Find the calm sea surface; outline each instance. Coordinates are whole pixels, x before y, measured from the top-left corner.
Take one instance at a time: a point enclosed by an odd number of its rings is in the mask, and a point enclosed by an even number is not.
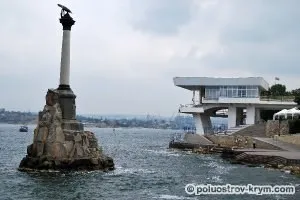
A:
[[[116,129],[115,135],[111,129],[90,128],[96,135],[105,152],[114,158],[116,170],[108,173],[100,172],[83,172],[61,173],[57,172],[45,173],[28,173],[16,171],[19,163],[26,153],[26,147],[32,142],[34,125],[30,126],[28,133],[18,133],[19,125],[0,124],[0,199],[69,199],[192,199],[197,199],[193,196],[188,196],[183,189],[187,183],[208,184],[250,184],[275,184],[282,185],[291,184],[296,186],[297,191],[295,195],[265,195],[261,196],[251,195],[211,195],[199,196],[198,199],[295,199],[300,200],[300,178],[285,173],[258,168],[252,168],[240,165],[232,165],[221,159],[216,155],[197,155],[186,152],[168,150],[168,143],[173,131],[167,130],[137,129]]]

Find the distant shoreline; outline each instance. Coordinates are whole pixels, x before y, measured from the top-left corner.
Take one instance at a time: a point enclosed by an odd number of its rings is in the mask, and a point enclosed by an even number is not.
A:
[[[194,125],[193,118],[190,116],[177,116],[173,118],[161,118],[148,115],[144,118],[133,117],[129,118],[123,117],[125,118],[110,118],[105,116],[96,118],[92,117],[88,117],[77,115],[76,118],[87,127],[110,128],[141,128],[164,129],[170,129],[174,130],[183,129],[183,127],[193,127]],[[11,111],[7,111],[4,109],[0,109],[0,123],[9,124],[21,125],[28,124],[38,124],[38,114],[34,113],[27,112]]]

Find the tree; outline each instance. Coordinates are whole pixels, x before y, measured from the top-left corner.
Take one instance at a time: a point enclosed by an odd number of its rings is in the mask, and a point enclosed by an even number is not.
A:
[[[267,90],[263,90],[260,92],[260,96],[270,96],[271,95],[270,92],[270,88]]]
[[[281,84],[276,84],[272,86],[271,85],[270,92],[272,96],[284,96],[286,93],[286,86]]]
[[[299,106],[300,104],[300,88],[294,90],[292,90],[291,93],[294,97],[295,96],[294,102],[296,102]]]

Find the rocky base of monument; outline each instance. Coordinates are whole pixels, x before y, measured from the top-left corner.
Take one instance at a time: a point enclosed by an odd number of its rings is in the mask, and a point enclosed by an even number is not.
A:
[[[81,123],[76,120],[62,120],[62,114],[59,103],[58,104],[59,93],[54,90],[49,90],[46,97],[46,104],[43,111],[39,113],[39,121],[34,133],[33,143],[27,147],[27,155],[22,160],[19,166],[19,171],[44,170],[103,170],[105,171],[114,169],[114,164],[113,159],[103,154],[102,150],[98,145],[97,139],[93,133],[89,131],[84,131]]]
[[[19,171],[46,170],[101,170],[106,171],[114,169],[114,163],[112,158],[107,156],[103,154],[101,149],[98,147],[97,140],[92,132],[86,131],[69,133],[64,131],[59,133],[57,131],[55,134],[60,136],[60,141],[52,142],[43,142],[47,135],[51,135],[46,128],[41,128],[40,130],[36,129],[35,139],[34,143],[27,147],[27,155],[22,160],[19,166]]]
[[[20,171],[26,171],[47,170],[66,170],[70,171],[71,170],[77,170],[75,171],[82,170],[98,170],[107,171],[114,170],[114,166],[113,159],[107,156],[102,156],[98,158],[91,158],[69,159],[56,159],[49,157],[44,156],[40,157],[31,157],[27,155],[27,156],[23,158],[18,169]]]

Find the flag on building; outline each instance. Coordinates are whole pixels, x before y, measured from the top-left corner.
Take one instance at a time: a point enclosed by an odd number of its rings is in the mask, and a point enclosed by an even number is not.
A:
[[[275,77],[275,80],[279,81],[280,79],[277,77]]]

